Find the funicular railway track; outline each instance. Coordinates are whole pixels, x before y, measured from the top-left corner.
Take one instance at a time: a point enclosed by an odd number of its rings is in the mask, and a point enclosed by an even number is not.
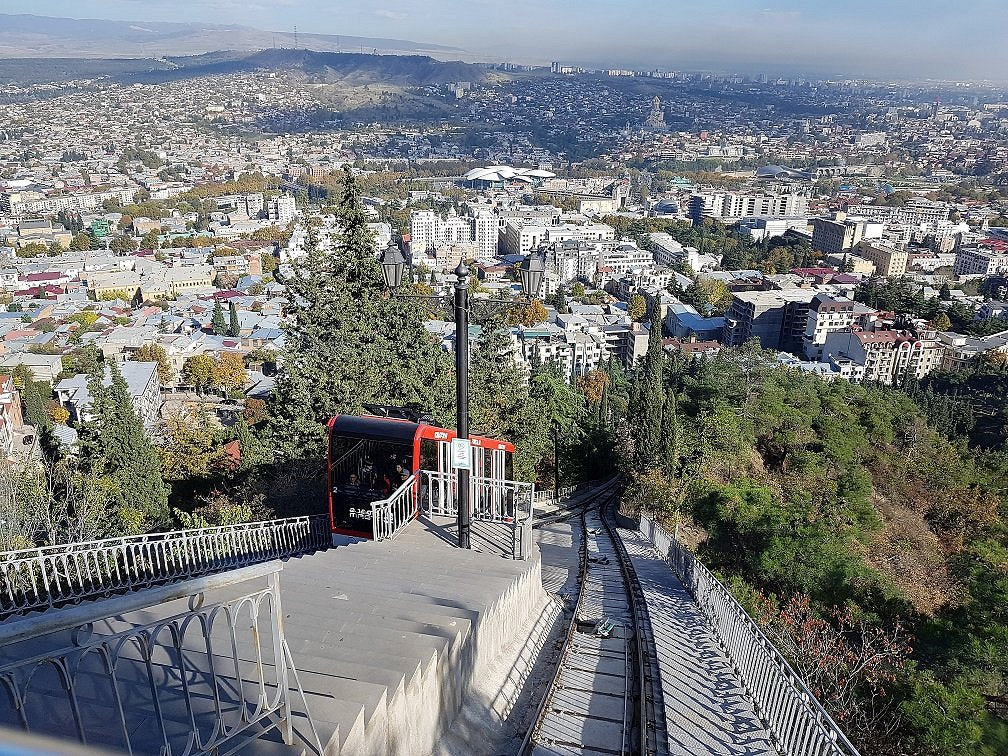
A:
[[[656,752],[650,709],[651,653],[652,643],[640,586],[616,529],[612,512],[619,495],[618,488],[593,497],[579,510],[570,511],[566,516],[576,520],[581,533],[577,600],[554,675],[519,753],[523,756],[562,754],[643,754]]]

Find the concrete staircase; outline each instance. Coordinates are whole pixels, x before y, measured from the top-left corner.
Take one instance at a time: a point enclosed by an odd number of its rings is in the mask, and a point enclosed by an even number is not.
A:
[[[268,755],[314,753],[305,711],[307,705],[326,754],[418,755],[431,753],[444,738],[469,697],[483,697],[480,685],[502,664],[502,650],[525,643],[549,601],[543,590],[538,550],[526,561],[507,560],[496,554],[459,550],[417,521],[392,541],[355,543],[285,561],[280,575],[281,621],[306,699],[291,694],[296,745],[286,747],[275,729],[244,747],[241,752]],[[162,694],[160,704],[172,754],[186,751],[193,720],[202,733],[212,733],[218,720],[215,699],[234,721],[260,692],[258,657],[268,690],[276,691],[277,667],[268,638],[271,610],[262,612],[257,629],[243,614],[233,637],[224,622],[209,631],[214,654],[206,654],[206,644],[197,622],[181,633],[186,675],[178,674],[178,655],[166,648],[151,656],[151,675]],[[161,752],[164,744],[158,724],[143,656],[126,648],[121,651],[119,683],[125,722],[135,753]],[[95,656],[95,667],[78,680],[77,697],[90,743],[118,750],[125,746],[108,684]],[[35,685],[32,705],[50,722],[44,733],[74,738],[73,712],[59,710],[64,695],[55,674]],[[187,599],[177,599],[94,623],[95,636],[110,636],[186,612]],[[204,594],[206,605],[235,599],[261,587],[254,581],[212,588]],[[25,649],[0,649],[0,665],[42,652],[46,642],[66,641],[66,633],[26,642]],[[0,713],[0,726],[18,727],[13,711]],[[237,671],[230,655],[233,643],[241,660]],[[211,662],[218,676],[208,674]]]
[[[428,537],[413,525],[393,541],[355,544],[287,562],[280,581],[287,638],[307,696],[307,704],[330,754],[428,754],[450,726],[475,684],[509,643],[528,634],[533,613],[543,602],[539,560],[515,561],[480,553],[455,549]]]

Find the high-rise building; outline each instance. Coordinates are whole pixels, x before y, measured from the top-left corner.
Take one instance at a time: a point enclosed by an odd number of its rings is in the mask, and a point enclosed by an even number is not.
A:
[[[267,208],[267,216],[269,221],[278,225],[285,225],[294,219],[296,212],[296,202],[294,198],[286,195],[279,195],[270,199]]]

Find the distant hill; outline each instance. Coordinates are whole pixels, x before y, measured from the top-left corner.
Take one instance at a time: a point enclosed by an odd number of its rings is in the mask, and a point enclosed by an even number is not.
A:
[[[0,58],[144,58],[193,55],[218,50],[235,50],[250,51],[276,47],[295,48],[294,34],[288,32],[272,32],[239,25],[223,25],[188,22],[179,23],[66,18],[0,13]],[[296,46],[322,51],[384,52],[389,53],[427,53],[439,56],[464,52],[456,48],[403,40],[299,33]]]
[[[442,62],[425,55],[384,55],[322,52],[307,50],[269,49],[252,53],[241,51],[216,51],[196,56],[175,56],[152,59],[126,59],[34,58],[0,59],[0,82],[15,81],[24,83],[58,81],[106,76],[122,82],[151,84],[188,79],[203,76],[256,71],[273,71],[292,74],[308,83],[342,83],[352,87],[380,83],[401,86],[417,86],[463,81],[483,82],[490,74],[485,68],[462,62]]]
[[[255,71],[280,71],[298,74],[311,83],[342,83],[353,86],[381,83],[404,86],[418,86],[459,81],[483,81],[487,73],[483,67],[457,61],[445,63],[423,55],[384,55],[322,52],[309,50],[269,49],[249,54],[226,51],[191,57],[174,57],[166,59],[177,67],[170,70],[153,70],[127,76],[134,81],[153,83],[214,74]]]

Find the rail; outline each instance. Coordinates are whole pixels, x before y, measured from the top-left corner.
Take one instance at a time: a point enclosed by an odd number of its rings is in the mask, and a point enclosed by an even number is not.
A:
[[[328,515],[316,515],[209,528],[181,530],[0,553],[0,619],[8,615],[56,607],[86,599],[139,590],[168,581],[190,578],[328,547],[331,543]]]
[[[9,695],[0,697],[0,726],[18,727],[25,733],[76,741],[85,747],[117,752],[228,756],[268,731],[277,730],[285,744],[294,745],[296,737],[306,752],[324,752],[284,633],[280,588],[281,562],[274,561],[239,569],[10,621],[0,626],[0,687]],[[230,598],[212,603],[205,602],[207,591],[225,588]],[[294,728],[292,684],[300,695],[299,729]],[[266,586],[256,588],[248,582],[265,578]],[[166,603],[189,601],[174,608]]]
[[[416,484],[419,478],[417,473],[413,473],[388,498],[372,502],[372,518],[373,537],[375,541],[385,540],[394,538],[405,526],[417,516],[419,502],[416,493]]]
[[[702,611],[750,693],[757,711],[782,752],[796,756],[811,753],[833,756],[858,756],[858,752],[783,656],[767,638],[757,624],[716,577],[687,549],[643,513],[639,530],[669,562]]]

